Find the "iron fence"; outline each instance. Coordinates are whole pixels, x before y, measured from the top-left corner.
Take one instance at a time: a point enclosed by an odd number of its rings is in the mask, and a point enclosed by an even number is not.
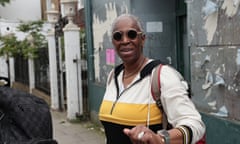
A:
[[[14,58],[14,63],[15,77],[15,81],[18,82],[22,83],[26,85],[29,85],[29,73],[28,60],[23,57],[24,56],[19,55]]]
[[[35,79],[35,87],[40,90],[48,94],[50,94],[50,85],[49,68],[49,60],[48,53],[48,49],[47,47],[45,48],[40,48],[38,51],[38,58],[34,60]]]

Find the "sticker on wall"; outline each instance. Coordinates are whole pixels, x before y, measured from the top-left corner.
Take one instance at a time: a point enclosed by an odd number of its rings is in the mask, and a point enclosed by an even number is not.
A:
[[[163,26],[162,22],[157,21],[155,22],[147,22],[146,25],[146,31],[149,32],[163,32]]]
[[[109,65],[115,65],[115,50],[113,48],[109,48],[107,49],[106,50],[106,64]]]

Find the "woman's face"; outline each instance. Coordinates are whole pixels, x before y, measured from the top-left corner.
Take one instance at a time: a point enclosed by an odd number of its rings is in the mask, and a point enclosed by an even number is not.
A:
[[[123,17],[117,21],[113,29],[112,38],[112,42],[115,47],[115,49],[117,53],[122,60],[123,62],[132,63],[137,61],[143,53],[142,52],[143,47],[145,39],[145,35],[141,32],[135,21],[128,17]]]

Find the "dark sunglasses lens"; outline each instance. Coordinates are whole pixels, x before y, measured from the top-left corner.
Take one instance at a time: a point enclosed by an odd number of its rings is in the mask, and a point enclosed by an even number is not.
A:
[[[133,30],[129,30],[128,33],[128,37],[131,39],[135,39],[137,36],[137,32]]]
[[[113,35],[114,40],[119,41],[122,39],[122,34],[119,32],[115,32]]]

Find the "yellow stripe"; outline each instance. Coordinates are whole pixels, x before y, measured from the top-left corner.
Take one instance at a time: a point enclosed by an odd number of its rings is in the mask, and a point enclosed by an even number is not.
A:
[[[116,103],[115,107],[114,107],[112,115],[110,112],[112,108],[113,104],[113,102],[104,100],[100,108],[99,116],[100,120],[116,123],[124,125],[128,125],[133,126],[139,124],[146,124],[147,122],[148,104],[142,104],[122,103]],[[162,119],[162,116],[160,111],[156,105],[157,104],[150,104],[150,120],[149,124],[151,125],[153,124],[157,124],[161,123]]]

